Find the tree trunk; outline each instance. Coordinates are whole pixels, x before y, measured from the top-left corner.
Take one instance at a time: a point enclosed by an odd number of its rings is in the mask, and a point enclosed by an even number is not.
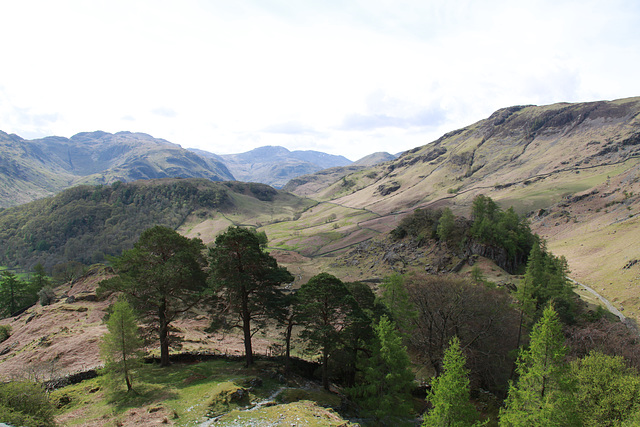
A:
[[[246,367],[250,367],[253,363],[252,342],[250,320],[251,320],[248,305],[248,296],[247,292],[243,288],[242,297],[242,306],[241,308],[242,312],[243,328],[244,342],[246,362]]]
[[[323,348],[322,355],[322,380],[323,388],[328,391],[330,390],[329,386],[328,371],[328,348],[326,344]]]
[[[285,340],[286,345],[285,358],[285,372],[287,375],[290,371],[290,355],[291,343],[292,331],[294,324],[292,320],[293,319],[289,319],[289,323],[287,325]]]
[[[159,311],[159,327],[160,349],[161,352],[160,363],[162,367],[170,366],[169,351],[168,322],[166,315],[166,301],[163,300],[160,306]]]

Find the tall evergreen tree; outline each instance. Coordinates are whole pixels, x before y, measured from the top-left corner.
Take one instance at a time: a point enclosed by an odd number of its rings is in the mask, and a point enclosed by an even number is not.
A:
[[[552,305],[548,305],[545,309],[541,318],[535,325],[531,333],[530,344],[527,350],[522,351],[517,363],[518,382],[510,385],[505,405],[500,414],[500,426],[506,427],[511,426],[568,426],[579,425],[573,393],[571,380],[568,374],[568,365],[565,361],[566,349],[560,320]]]
[[[381,300],[388,310],[399,328],[403,332],[408,332],[413,328],[412,321],[417,318],[418,313],[410,300],[409,295],[405,287],[405,281],[403,276],[398,273],[394,273],[385,278],[380,286],[382,290]]]
[[[124,379],[128,391],[133,390],[132,381],[132,374],[135,368],[139,365],[140,359],[139,350],[142,344],[139,334],[136,317],[132,308],[126,300],[121,298],[114,304],[112,312],[107,322],[108,333],[103,336],[100,348],[101,357],[105,362],[105,367],[112,384],[120,380]]]
[[[337,278],[327,273],[320,273],[312,278],[297,291],[297,298],[299,302],[300,319],[304,329],[301,333],[301,337],[306,340],[312,348],[317,348],[321,351],[322,374],[322,381],[324,389],[329,390],[329,357],[342,340],[344,331],[353,323],[353,315],[356,309],[355,300],[343,282]]]
[[[410,362],[406,347],[402,343],[402,339],[392,322],[383,314],[378,324],[374,326],[375,336],[371,356],[363,362],[361,383],[350,390],[350,394],[360,403],[365,413],[371,414],[379,420],[389,416],[398,416],[403,417],[410,416],[412,410],[410,393],[414,376],[410,369]]]
[[[442,374],[433,380],[431,390],[427,398],[432,406],[430,412],[426,415],[423,423],[423,427],[466,427],[478,424],[479,413],[470,401],[469,384],[469,370],[465,367],[466,359],[461,349],[458,337],[452,338],[444,355]]]
[[[527,264],[526,271],[518,290],[517,296],[522,306],[523,311],[532,319],[538,319],[549,302],[552,302],[562,321],[569,323],[573,322],[575,307],[573,285],[568,279],[569,272],[567,262],[564,257],[557,257],[547,251],[544,241],[537,241],[532,247]]]
[[[245,350],[246,365],[250,366],[253,362],[252,337],[255,332],[252,328],[256,325],[260,326],[268,318],[286,318],[283,312],[288,306],[280,287],[283,284],[291,282],[295,279],[285,268],[278,266],[277,261],[263,249],[267,236],[242,227],[229,227],[225,232],[217,237],[209,253],[211,270],[210,287],[218,297],[219,313],[237,315],[238,325],[242,330]]]
[[[25,288],[25,283],[18,279],[15,274],[5,269],[0,276],[0,315],[5,316],[9,316],[16,312],[20,308],[21,302]]]
[[[442,214],[438,222],[437,231],[438,238],[443,242],[447,242],[451,236],[455,227],[455,217],[452,212],[450,208],[446,207],[442,212]]]
[[[169,366],[169,325],[177,318],[201,302],[206,289],[205,258],[203,254],[205,247],[200,239],[188,239],[168,227],[156,226],[143,232],[133,249],[124,251],[121,256],[113,260],[113,265],[120,276],[101,282],[98,292],[102,293],[112,291],[120,291],[125,293],[131,302],[139,312],[157,326],[160,341],[161,359],[161,366]]]

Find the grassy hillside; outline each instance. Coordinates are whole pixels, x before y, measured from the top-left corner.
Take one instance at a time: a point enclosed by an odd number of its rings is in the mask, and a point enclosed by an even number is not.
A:
[[[609,102],[512,107],[499,110],[487,119],[445,135],[433,143],[410,150],[394,161],[342,176],[331,185],[303,193],[317,201],[364,213],[353,228],[340,227],[341,237],[314,252],[327,253],[327,249],[350,248],[347,243],[362,242],[392,228],[401,216],[420,207],[450,207],[458,215],[469,215],[471,202],[478,193],[488,195],[505,208],[513,206],[518,213],[528,215],[534,230],[547,239],[553,252],[567,257],[572,274],[624,308],[631,317],[640,319],[640,304],[634,293],[640,266],[640,247],[632,242],[640,235],[640,200],[639,193],[640,167],[640,97]],[[295,247],[292,243],[282,242],[283,247]],[[301,223],[290,225],[295,229]],[[304,228],[298,231],[304,237]]]
[[[57,264],[73,261],[89,264],[104,261],[109,255],[119,255],[123,250],[131,247],[145,229],[155,225],[164,225],[173,228],[183,227],[185,234],[191,232],[207,241],[214,240],[216,233],[232,224],[251,224],[255,225],[289,219],[314,202],[277,191],[263,184],[222,183],[201,179],[166,179],[141,181],[103,186],[78,186],[65,191],[56,196],[0,211],[0,265],[30,269],[37,263],[43,264],[49,271]]]

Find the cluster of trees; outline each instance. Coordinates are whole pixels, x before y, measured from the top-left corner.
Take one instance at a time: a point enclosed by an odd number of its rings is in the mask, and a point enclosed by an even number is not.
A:
[[[141,230],[147,229],[151,223],[177,228],[189,214],[200,208],[219,208],[229,203],[229,187],[223,184],[201,179],[182,179],[168,181],[123,183],[119,182],[105,186],[81,185],[64,191],[51,198],[38,200],[28,204],[2,210],[0,214],[0,265],[28,269],[40,262],[49,273],[56,265],[74,261],[87,265],[102,262],[109,256],[119,255],[122,251],[131,248],[140,235]]]
[[[51,287],[52,281],[45,273],[44,268],[41,264],[37,264],[34,268],[28,280],[22,280],[15,274],[8,270],[3,270],[0,274],[0,318],[12,316],[24,309],[33,305],[39,300],[46,305],[49,301],[47,297],[51,294]]]
[[[551,426],[633,426],[640,422],[640,376],[637,370],[629,367],[622,357],[608,355],[594,350],[584,357],[568,363],[566,356],[568,351],[562,331],[562,323],[552,304],[548,304],[532,331],[528,347],[521,350],[517,362],[517,380],[510,383],[507,397],[499,413],[498,422],[500,426],[508,427]],[[483,425],[479,421],[479,413],[470,401],[468,371],[465,366],[466,360],[458,339],[454,337],[445,353],[443,371],[434,381],[428,398],[432,406],[424,421],[424,426],[460,426]]]
[[[406,237],[411,237],[422,243],[430,239],[446,243],[449,248],[464,253],[479,253],[492,259],[503,268],[513,273],[526,263],[535,239],[525,218],[521,217],[511,208],[504,211],[488,196],[480,195],[473,200],[471,212],[471,220],[455,216],[449,208],[439,209],[418,209],[402,220],[398,226],[391,232],[392,236],[398,239]]]
[[[429,366],[435,374],[429,398],[431,407],[423,425],[474,425],[480,417],[469,400],[470,390],[482,388],[506,399],[499,416],[500,425],[602,425],[639,416],[640,376],[622,357],[581,349],[586,354],[569,364],[562,326],[576,320],[576,307],[565,260],[551,255],[540,240],[534,239],[522,282],[516,294],[518,305],[507,290],[475,283],[457,276],[390,275],[381,286],[381,296],[377,296],[363,283],[345,283],[328,273],[317,274],[295,292],[286,293],[283,286],[294,278],[265,251],[266,235],[235,226],[218,236],[208,251],[199,239],[189,239],[166,227],[158,226],[145,231],[133,247],[112,262],[119,276],[100,283],[99,293],[121,291],[126,299],[118,302],[112,312],[101,351],[110,371],[131,389],[139,335],[131,307],[158,332],[162,365],[169,365],[170,323],[180,315],[203,303],[212,310],[212,327],[239,328],[243,335],[247,367],[253,363],[252,337],[269,322],[283,327],[288,359],[295,327],[308,352],[319,355],[323,387],[329,389],[331,378],[339,377],[349,396],[358,404],[363,414],[384,421],[413,414],[410,392],[414,378],[408,351],[418,356],[413,361]],[[625,399],[609,398],[612,393],[623,395]],[[591,423],[599,413],[598,424]]]

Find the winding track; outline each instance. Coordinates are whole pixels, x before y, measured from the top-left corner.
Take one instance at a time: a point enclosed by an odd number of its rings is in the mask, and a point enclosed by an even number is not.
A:
[[[637,326],[632,320],[628,318],[620,311],[609,301],[592,288],[576,281],[574,279],[568,278],[574,284],[583,288],[598,298],[606,307],[611,313],[617,316],[620,320],[628,329],[637,334],[640,335],[640,331],[639,331]]]

